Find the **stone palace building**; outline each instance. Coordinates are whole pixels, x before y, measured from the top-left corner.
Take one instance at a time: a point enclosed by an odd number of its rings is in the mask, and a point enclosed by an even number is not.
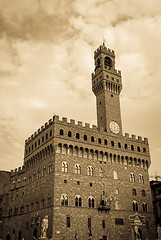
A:
[[[0,172],[1,181],[0,186],[0,239],[5,240],[28,240],[37,239],[70,240],[74,239],[85,240],[135,240],[139,239],[146,240],[152,240],[156,239],[156,233],[149,180],[148,169],[151,163],[149,150],[148,139],[127,134],[123,134],[122,127],[120,105],[120,95],[122,88],[121,72],[115,69],[115,55],[114,51],[107,48],[104,43],[94,52],[95,69],[92,75],[92,91],[96,97],[97,119],[97,126],[86,123],[84,124],[80,121],[77,123],[72,119],[68,121],[64,116],[61,120],[56,115],[29,137],[25,142],[25,149],[23,166],[10,172],[4,171]]]

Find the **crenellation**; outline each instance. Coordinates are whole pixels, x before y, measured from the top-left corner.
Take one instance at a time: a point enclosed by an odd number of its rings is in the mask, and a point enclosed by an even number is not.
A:
[[[97,126],[96,125],[92,125],[92,129],[96,131],[97,130]]]
[[[142,141],[142,137],[140,136],[138,136],[138,140],[141,141]]]
[[[128,138],[129,138],[129,133],[125,133],[125,137]]]
[[[70,120],[70,124],[75,125],[75,120],[71,119]]]
[[[131,137],[132,135],[132,139],[136,139],[136,135],[132,134]]]
[[[82,126],[82,121],[78,121],[78,126]]]
[[[67,123],[67,118],[66,117],[62,117],[62,121],[63,123]]]
[[[90,124],[89,123],[85,123],[85,128],[90,128]]]

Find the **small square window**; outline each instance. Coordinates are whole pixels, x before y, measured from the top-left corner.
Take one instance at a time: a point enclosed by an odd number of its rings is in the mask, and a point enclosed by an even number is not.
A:
[[[77,181],[77,185],[80,185],[80,181]]]
[[[91,188],[92,187],[92,183],[90,183]]]
[[[68,180],[64,179],[64,183],[67,183],[67,181]]]

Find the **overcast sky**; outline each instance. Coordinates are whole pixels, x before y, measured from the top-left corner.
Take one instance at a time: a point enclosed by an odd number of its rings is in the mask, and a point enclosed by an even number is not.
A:
[[[93,53],[103,41],[103,36],[106,41],[106,46],[115,51],[116,57],[116,68],[122,72],[123,89],[121,95],[121,108],[123,127],[123,131],[140,136],[149,138],[152,163],[150,169],[150,174],[161,173],[161,0],[57,0],[0,0],[0,7],[0,154],[1,170],[11,170],[23,164],[24,141],[55,114],[96,125],[96,114],[95,97],[91,90],[91,74],[94,69]]]

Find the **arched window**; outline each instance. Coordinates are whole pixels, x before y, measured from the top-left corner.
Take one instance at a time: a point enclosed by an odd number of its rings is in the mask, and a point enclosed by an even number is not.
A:
[[[75,206],[78,207],[82,207],[82,200],[81,196],[77,195],[75,198]]]
[[[89,208],[94,208],[94,198],[90,196],[88,199],[88,204]]]
[[[126,148],[124,149],[128,149],[128,147],[126,143],[124,147]]]
[[[101,167],[99,170],[99,177],[103,177],[103,169]]]
[[[70,130],[68,133],[68,137],[72,137],[72,134]]]
[[[87,135],[84,135],[84,139],[86,142],[87,138]]]
[[[94,137],[92,136],[91,138],[91,142],[94,142]]]
[[[68,163],[64,161],[63,163],[62,161],[62,172],[68,172]]]
[[[133,210],[134,211],[138,211],[138,204],[136,200],[134,200],[132,204]]]
[[[98,143],[101,144],[102,140],[101,142],[101,138],[98,138]]]
[[[87,169],[87,175],[89,176],[93,176],[93,167],[92,166],[88,166]]]
[[[135,196],[136,196],[136,189],[132,189],[132,195]]]
[[[77,174],[81,174],[81,165],[80,164],[76,164],[75,167],[75,173]]]
[[[112,65],[112,61],[111,58],[110,58],[106,56],[104,60],[104,64],[105,66],[109,66],[111,69]]]
[[[135,182],[135,177],[134,173],[130,173],[129,178],[130,182]]]
[[[147,205],[144,201],[142,205],[143,211],[143,212],[147,212]]]
[[[104,144],[107,145],[107,139],[104,139]]]
[[[134,147],[135,146],[131,145],[131,150],[134,151]]]
[[[118,179],[118,175],[116,171],[113,171],[113,173],[114,179]]]
[[[97,67],[101,66],[100,65],[100,59],[98,57],[97,62]]]
[[[68,206],[68,195],[66,194],[62,194],[61,197],[61,205],[64,206]]]
[[[63,129],[60,129],[60,135],[64,135],[64,133]]]
[[[111,141],[111,146],[114,147],[114,141]]]
[[[145,197],[146,196],[145,191],[146,190],[142,190],[142,196]]]
[[[140,147],[138,145],[137,150],[139,153],[140,151]]]
[[[118,142],[118,148],[121,148],[121,144],[122,143]]]
[[[80,138],[80,134],[78,133],[76,133],[76,139],[79,139]]]
[[[144,178],[142,174],[139,174],[139,183],[144,183]]]
[[[146,148],[143,148],[143,152],[146,152]]]

